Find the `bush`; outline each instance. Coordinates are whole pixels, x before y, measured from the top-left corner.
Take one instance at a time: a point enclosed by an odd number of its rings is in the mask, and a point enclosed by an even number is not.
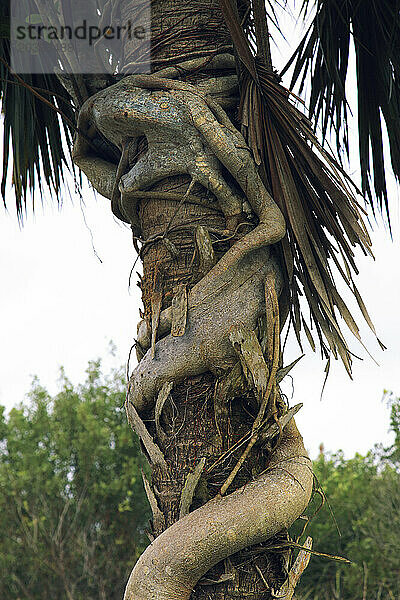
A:
[[[146,543],[143,531],[147,515],[147,502],[144,495],[140,471],[142,463],[137,441],[127,423],[123,407],[125,388],[121,375],[116,373],[104,378],[98,361],[89,364],[85,383],[74,388],[62,373],[60,391],[53,399],[35,380],[26,403],[12,410],[6,419],[1,409],[0,426],[1,445],[0,466],[0,595],[3,600],[22,598],[41,600],[47,598],[77,600],[120,599],[130,570]]]

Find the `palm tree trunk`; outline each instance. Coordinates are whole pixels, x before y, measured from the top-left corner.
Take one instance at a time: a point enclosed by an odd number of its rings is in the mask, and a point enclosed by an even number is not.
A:
[[[154,410],[140,414],[154,440],[164,454],[167,470],[153,466],[150,496],[155,507],[152,526],[154,538],[178,521],[182,508],[182,493],[189,476],[205,458],[205,466],[190,508],[195,509],[215,497],[241,454],[241,450],[215,468],[211,468],[219,457],[251,429],[256,414],[253,395],[246,393],[229,402],[225,397],[216,401],[214,393],[217,381],[217,372],[208,372],[194,377],[189,377],[175,386],[163,408],[160,422],[155,421]],[[162,235],[169,225],[167,240],[160,240],[145,246],[143,254],[143,276],[140,282],[142,294],[144,319],[150,324],[160,291],[162,295],[162,309],[169,307],[178,284],[185,284],[190,289],[205,274],[196,252],[195,233],[199,225],[210,232],[221,232],[227,229],[225,218],[212,194],[197,183],[190,191],[190,201],[184,203],[176,214],[177,201],[166,198],[165,193],[185,194],[191,181],[187,175],[166,178],[150,188],[160,196],[145,197],[138,202],[138,215],[144,241]],[[152,0],[152,71],[168,66],[179,66],[183,58],[205,58],[231,51],[232,44],[217,0],[198,1],[188,0]],[[253,598],[258,599],[271,597],[269,588],[278,589],[286,577],[287,553],[283,551],[268,552],[269,542],[256,544],[221,561],[206,574],[192,592],[191,599]],[[259,449],[256,453],[250,454],[243,468],[239,471],[231,490],[247,484],[268,467],[269,455],[266,449]],[[226,75],[226,71],[210,71],[199,68],[192,72],[182,71],[181,79],[195,85],[200,80]],[[236,239],[215,243],[216,258],[220,258]],[[136,0],[125,0],[121,5],[122,20],[127,20]],[[129,62],[131,50],[127,42],[124,61]],[[277,538],[285,540],[287,535],[284,529]],[[234,106],[229,115],[234,122],[236,111]]]

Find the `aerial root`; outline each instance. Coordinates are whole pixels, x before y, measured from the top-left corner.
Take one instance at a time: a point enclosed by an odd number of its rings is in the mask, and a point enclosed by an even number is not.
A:
[[[281,442],[273,454],[273,461],[268,469],[255,480],[230,494],[223,497],[219,495],[175,523],[154,540],[139,559],[132,572],[125,591],[124,600],[188,600],[195,585],[215,564],[246,547],[264,542],[283,529],[287,529],[305,510],[311,495],[313,480],[310,462],[303,445],[302,439],[292,418],[283,431]],[[285,469],[278,467],[285,460]]]

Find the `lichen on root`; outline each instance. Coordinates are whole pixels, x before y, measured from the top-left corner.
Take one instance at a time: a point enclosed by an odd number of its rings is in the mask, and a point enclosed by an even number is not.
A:
[[[256,479],[225,497],[219,495],[173,524],[150,545],[138,560],[131,574],[125,591],[124,600],[188,600],[196,584],[206,572],[223,559],[249,546],[264,542],[283,529],[287,529],[300,516],[307,506],[311,496],[313,481],[311,462],[304,447],[302,438],[293,420],[285,427],[278,447],[273,452],[269,468]]]

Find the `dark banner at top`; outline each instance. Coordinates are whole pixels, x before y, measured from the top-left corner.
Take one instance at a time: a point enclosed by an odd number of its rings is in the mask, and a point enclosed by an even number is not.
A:
[[[118,8],[120,3],[107,0],[11,0],[10,42],[11,56],[11,68],[18,73],[108,73],[112,74],[150,72],[150,0],[140,1],[130,3],[129,18],[125,19]]]

